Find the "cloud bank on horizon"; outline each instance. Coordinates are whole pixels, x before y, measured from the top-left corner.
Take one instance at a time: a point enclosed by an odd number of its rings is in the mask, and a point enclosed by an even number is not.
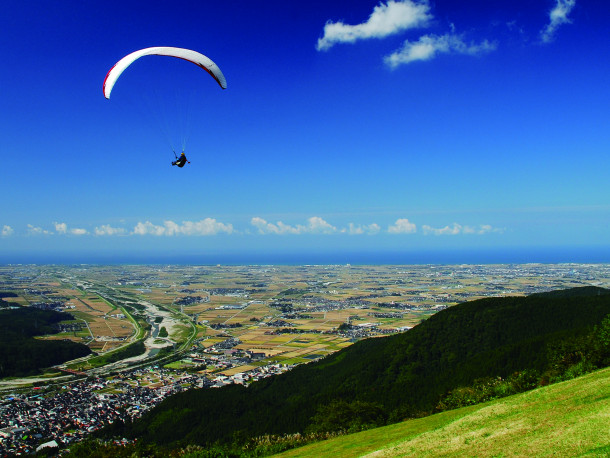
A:
[[[179,224],[170,220],[166,220],[161,224],[155,224],[149,221],[139,222],[130,230],[124,227],[115,227],[108,224],[97,226],[91,230],[69,227],[67,223],[53,222],[54,231],[43,227],[29,224],[24,234],[16,234],[14,229],[8,225],[4,225],[1,233],[2,237],[7,237],[24,235],[29,236],[94,236],[98,237],[119,236],[164,236],[168,237],[177,236],[214,236],[222,234],[230,235],[232,234],[268,236],[302,235],[306,234],[315,235],[341,234],[348,235],[375,235],[383,233],[395,235],[400,234],[414,234],[418,232],[418,226],[406,218],[400,218],[383,230],[379,223],[361,224],[350,222],[344,227],[335,226],[319,216],[314,216],[307,219],[306,224],[287,224],[281,221],[270,222],[260,217],[251,217],[250,226],[256,230],[251,231],[249,227],[238,231],[232,223],[225,223],[209,217],[198,221],[184,221]],[[425,224],[421,226],[423,235],[447,235],[470,234],[481,235],[491,233],[501,233],[505,230],[487,225],[472,226],[454,223],[441,228],[436,228]]]
[[[317,51],[327,51],[337,44],[344,43],[352,44],[358,41],[370,39],[380,39],[415,29],[429,27],[435,20],[428,0],[388,0],[377,5],[367,20],[361,24],[350,25],[340,21],[334,22],[330,20],[325,24],[322,37],[318,39],[316,47]],[[494,40],[484,39],[478,42],[466,41],[465,35],[456,33],[454,25],[450,23],[448,32],[440,35],[434,34],[423,34],[416,40],[405,40],[402,46],[384,57],[383,61],[391,69],[417,61],[424,61],[432,59],[440,54],[448,54],[479,55],[496,50],[498,45]],[[560,26],[571,22],[568,16],[575,5],[575,0],[556,0],[556,4],[549,13],[549,23],[539,32],[542,43],[550,43],[554,38]]]

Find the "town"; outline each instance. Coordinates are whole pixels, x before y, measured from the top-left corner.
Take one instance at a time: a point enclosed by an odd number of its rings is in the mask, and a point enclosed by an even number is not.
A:
[[[99,376],[84,378],[58,387],[34,388],[30,394],[10,394],[4,397],[0,405],[0,456],[32,453],[44,447],[64,447],[117,420],[135,419],[170,395],[189,389],[218,387],[234,383],[245,384],[287,371],[292,367],[279,365],[268,365],[246,374],[238,373],[230,377],[219,376],[213,382],[205,376],[153,366],[127,371],[108,377]]]

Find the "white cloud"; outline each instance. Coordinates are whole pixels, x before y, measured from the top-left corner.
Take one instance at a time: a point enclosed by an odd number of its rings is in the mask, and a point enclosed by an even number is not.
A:
[[[434,228],[430,226],[426,225],[422,227],[424,235],[434,234],[435,235],[455,235],[459,234],[462,230],[462,226],[454,222],[452,226],[446,226],[442,228]]]
[[[172,221],[168,220],[164,222],[165,230],[165,234],[163,235],[172,236],[176,235],[180,233],[180,226],[176,223]]]
[[[327,234],[332,233],[337,231],[337,228],[333,226],[321,218],[319,217],[310,217],[308,221],[307,231],[314,233],[323,233]]]
[[[165,234],[165,226],[157,226],[148,221],[144,222],[146,223],[138,222],[133,231],[133,234],[140,235],[155,235],[160,236]]]
[[[491,232],[494,230],[491,225],[481,225],[478,230],[475,231],[475,233],[479,234],[483,234]]]
[[[65,234],[70,233],[74,235],[84,235],[88,234],[88,230],[80,228],[76,228],[68,230],[67,223],[63,223],[53,222],[55,229],[58,234]]]
[[[389,226],[388,232],[392,234],[408,234],[416,232],[416,224],[412,223],[407,219],[398,219],[394,225]]]
[[[5,225],[4,225],[2,229],[1,234],[4,237],[11,236],[14,232],[13,228],[11,226]]]
[[[363,234],[372,235],[376,234],[380,232],[381,228],[378,224],[374,223],[367,225],[357,225],[353,223],[349,223],[348,228],[341,231],[347,233],[351,235],[359,235]]]
[[[126,233],[126,230],[123,228],[116,228],[112,227],[109,225],[101,225],[103,226],[96,227],[94,230],[94,234],[97,236],[103,236],[122,235]]]
[[[257,228],[260,234],[300,234],[300,228],[287,225],[280,221],[274,224],[268,222],[262,218],[258,217],[253,217],[251,220],[251,224]]]
[[[372,13],[366,22],[356,25],[348,25],[341,22],[327,22],[324,27],[324,36],[317,41],[317,50],[326,50],[338,43],[352,43],[358,40],[373,38],[382,38],[408,29],[426,25],[431,18],[429,12],[430,8],[427,1],[418,2],[410,0],[395,1],[389,0],[387,4],[381,3],[374,8]]]
[[[436,228],[426,225],[422,226],[424,235],[447,235],[470,234],[481,235],[489,233],[501,233],[505,230],[497,228],[494,228],[490,225],[481,225],[477,227],[467,226],[463,226],[457,223],[454,223],[450,226],[446,226],[442,228]]]
[[[472,43],[468,44],[463,40],[462,36],[454,34],[446,34],[441,36],[435,35],[427,35],[421,36],[417,42],[405,41],[402,48],[389,55],[384,58],[384,62],[391,68],[395,68],[399,66],[420,60],[429,60],[435,57],[439,53],[452,53],[474,55],[492,51],[496,48],[495,44],[485,40],[478,44]]]
[[[187,235],[215,235],[221,232],[229,234],[233,233],[234,231],[232,224],[226,224],[219,222],[212,218],[206,218],[197,222],[186,221],[179,227],[180,233]]]
[[[229,234],[234,233],[233,225],[221,223],[212,218],[206,218],[198,222],[184,221],[179,225],[172,221],[164,221],[163,226],[155,225],[149,221],[143,222],[138,222],[132,233],[138,235],[172,236],[181,234],[189,236],[196,235],[203,236],[216,235],[222,232]]]
[[[481,235],[481,234],[494,233],[501,233],[505,232],[505,228],[495,228],[490,225],[480,225],[478,229],[476,229],[474,233]]]
[[[58,234],[63,234],[67,233],[67,224],[65,223],[60,223],[56,222],[54,223],[55,229]]]
[[[364,234],[364,230],[362,226],[358,225],[356,225],[353,223],[349,223],[348,227],[347,229],[342,231],[342,232],[346,232],[350,234],[351,235],[357,235]]]
[[[541,32],[541,38],[544,43],[548,43],[552,41],[557,30],[560,26],[571,22],[568,16],[575,5],[575,0],[556,0],[556,6],[550,11],[549,16],[550,22]]]
[[[27,225],[28,229],[28,234],[31,235],[47,235],[51,234],[51,232],[40,227],[34,226],[30,224]]]
[[[258,229],[259,234],[292,234],[315,233],[329,234],[337,232],[337,228],[333,226],[320,217],[312,217],[308,219],[307,225],[299,225],[291,226],[279,221],[276,223],[271,223],[259,217],[253,217],[250,223]]]

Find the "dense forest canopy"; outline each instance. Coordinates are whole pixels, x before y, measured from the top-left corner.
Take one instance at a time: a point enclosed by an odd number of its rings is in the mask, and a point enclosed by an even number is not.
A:
[[[33,375],[41,372],[44,368],[90,354],[91,350],[86,345],[65,340],[46,340],[38,339],[34,337],[58,333],[57,324],[62,321],[75,319],[69,313],[18,306],[14,303],[10,305],[17,307],[6,310],[0,310],[0,377]]]

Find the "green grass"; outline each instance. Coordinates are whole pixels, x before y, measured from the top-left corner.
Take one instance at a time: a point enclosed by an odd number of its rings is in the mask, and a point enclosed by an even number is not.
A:
[[[93,368],[104,366],[104,365],[143,354],[145,350],[144,344],[138,341],[120,347],[107,353],[88,359],[86,364]],[[82,361],[74,365],[77,367],[83,366]],[[72,368],[76,368],[71,366],[70,366]]]
[[[445,412],[428,417],[379,428],[316,443],[286,452],[280,456],[292,457],[329,456],[354,457],[367,455],[384,457],[403,456],[492,456],[497,457],[522,456],[610,456],[610,367],[575,379],[495,401]]]
[[[180,370],[187,368],[190,368],[195,366],[196,365],[190,362],[184,362],[181,360],[179,361],[175,361],[164,365],[164,369],[165,368]]]
[[[186,342],[190,337],[193,331],[191,326],[187,326],[182,324],[175,326],[174,331],[171,336],[172,339],[179,343]]]

